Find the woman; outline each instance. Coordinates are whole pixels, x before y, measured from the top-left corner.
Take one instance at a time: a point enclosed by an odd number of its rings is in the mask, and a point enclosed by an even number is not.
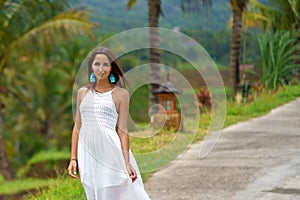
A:
[[[127,127],[127,121],[129,109],[129,94],[125,88],[126,80],[123,76],[123,73],[115,57],[109,48],[99,47],[93,51],[88,61],[88,74],[90,83],[89,86],[80,88],[77,94],[77,109],[74,128],[73,127],[71,158],[68,170],[69,175],[74,178],[77,178],[77,162],[80,175],[80,178],[88,200],[145,200],[149,199],[142,182],[135,159],[129,149],[129,139]]]

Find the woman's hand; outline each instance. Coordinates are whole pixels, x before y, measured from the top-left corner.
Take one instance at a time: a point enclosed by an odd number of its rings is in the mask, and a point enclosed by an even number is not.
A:
[[[137,179],[137,175],[136,170],[132,167],[130,163],[126,164],[127,171],[129,175],[132,180],[132,182],[136,181]]]
[[[69,176],[73,177],[71,178],[76,178],[76,179],[78,178],[76,174],[77,174],[77,161],[75,160],[71,160],[68,167],[68,172]]]

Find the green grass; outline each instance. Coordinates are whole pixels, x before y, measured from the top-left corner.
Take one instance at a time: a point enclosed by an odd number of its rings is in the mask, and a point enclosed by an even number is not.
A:
[[[50,188],[42,190],[39,190],[36,195],[32,195],[29,197],[27,197],[27,199],[32,200],[60,200],[74,199],[75,200],[82,200],[86,199],[83,188],[79,179],[74,179],[67,177],[59,177],[54,184],[52,184]]]
[[[142,174],[147,173],[147,175],[144,179],[145,182],[151,173],[156,171],[160,169],[166,165],[171,161],[177,158],[186,148],[193,141],[194,135],[190,133],[179,133],[178,135],[174,136],[169,136],[170,138],[168,143],[163,144],[161,141],[159,145],[153,145],[153,149],[154,150],[150,151],[149,150],[145,152],[141,151],[138,153],[134,153],[136,159],[139,165],[139,168]],[[161,148],[156,147],[161,145]],[[164,138],[168,136],[169,135],[165,136],[164,137]],[[148,144],[143,144],[146,145]]]
[[[20,192],[38,188],[42,188],[44,187],[53,185],[56,181],[55,179],[36,179],[30,178],[28,179],[20,179],[13,181],[4,181],[4,179],[1,179],[0,182],[0,194],[3,195],[8,195],[15,194]]]
[[[227,101],[227,110],[226,114],[225,127],[240,121],[244,121],[254,117],[258,117],[271,111],[272,109],[292,100],[300,96],[300,84],[296,85],[288,86],[280,88],[275,92],[273,91],[267,91],[252,102],[248,103],[237,104],[231,101]]]
[[[210,113],[202,113],[197,133],[195,135],[187,133],[177,135],[168,131],[164,131],[152,137],[145,139],[137,138],[139,139],[131,139],[131,148],[135,154],[137,160],[139,164],[140,171],[144,172],[142,175],[144,182],[156,171],[152,169],[159,169],[175,158],[186,149],[186,144],[192,141],[195,142],[204,138],[207,133],[208,127],[210,123],[211,117]],[[284,88],[280,88],[276,92],[269,91],[256,98],[254,102],[238,104],[230,101],[227,102],[227,107],[225,123],[225,127],[238,122],[247,120],[267,113],[271,111],[271,109],[290,101],[300,96],[300,84],[298,85],[287,86]],[[56,199],[85,199],[83,190],[78,180],[74,180],[68,177],[62,177],[56,179],[55,184],[50,183],[50,189],[43,190],[37,195],[31,197],[31,200]],[[0,183],[0,187],[2,190],[3,179]],[[147,155],[148,152],[152,153]]]
[[[149,87],[148,85],[144,85],[134,91],[130,98],[130,107],[129,111],[130,115],[135,122],[149,122],[150,120],[148,115],[149,97]],[[129,127],[129,129],[131,128],[133,127]]]
[[[70,157],[69,152],[61,151],[42,151],[32,157],[23,168],[19,169],[18,173],[18,177],[23,177],[31,168],[34,164],[37,164],[43,162],[47,163],[49,169],[50,168],[54,169],[55,167],[56,162],[60,160],[68,160]]]

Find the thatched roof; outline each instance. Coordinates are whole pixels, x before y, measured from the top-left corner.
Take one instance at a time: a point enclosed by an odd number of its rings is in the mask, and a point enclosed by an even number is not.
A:
[[[183,91],[177,88],[176,87],[171,81],[167,81],[163,83],[162,83],[159,88],[155,89],[154,92],[155,93],[170,93],[181,94],[182,92]]]

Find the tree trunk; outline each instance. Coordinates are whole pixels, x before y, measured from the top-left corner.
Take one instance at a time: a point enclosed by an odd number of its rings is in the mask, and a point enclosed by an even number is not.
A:
[[[3,135],[3,119],[1,109],[1,101],[0,104],[0,165],[2,174],[6,180],[12,180],[16,179],[16,175],[12,167],[11,166],[7,156],[4,144]]]
[[[150,47],[150,66],[151,70],[150,77],[150,106],[157,103],[157,98],[154,92],[153,91],[160,86],[156,83],[160,83],[160,77],[159,72],[160,74],[160,67],[159,65],[160,61],[159,42],[158,23],[160,12],[160,0],[148,0],[148,17],[150,30],[149,28],[149,33],[150,39],[149,37]]]
[[[232,37],[230,55],[230,82],[232,93],[231,92],[233,100],[234,99],[236,94],[238,84],[240,83],[240,71],[239,67],[240,63],[240,48],[241,38],[242,18],[242,10],[237,6],[232,5],[233,17]]]

